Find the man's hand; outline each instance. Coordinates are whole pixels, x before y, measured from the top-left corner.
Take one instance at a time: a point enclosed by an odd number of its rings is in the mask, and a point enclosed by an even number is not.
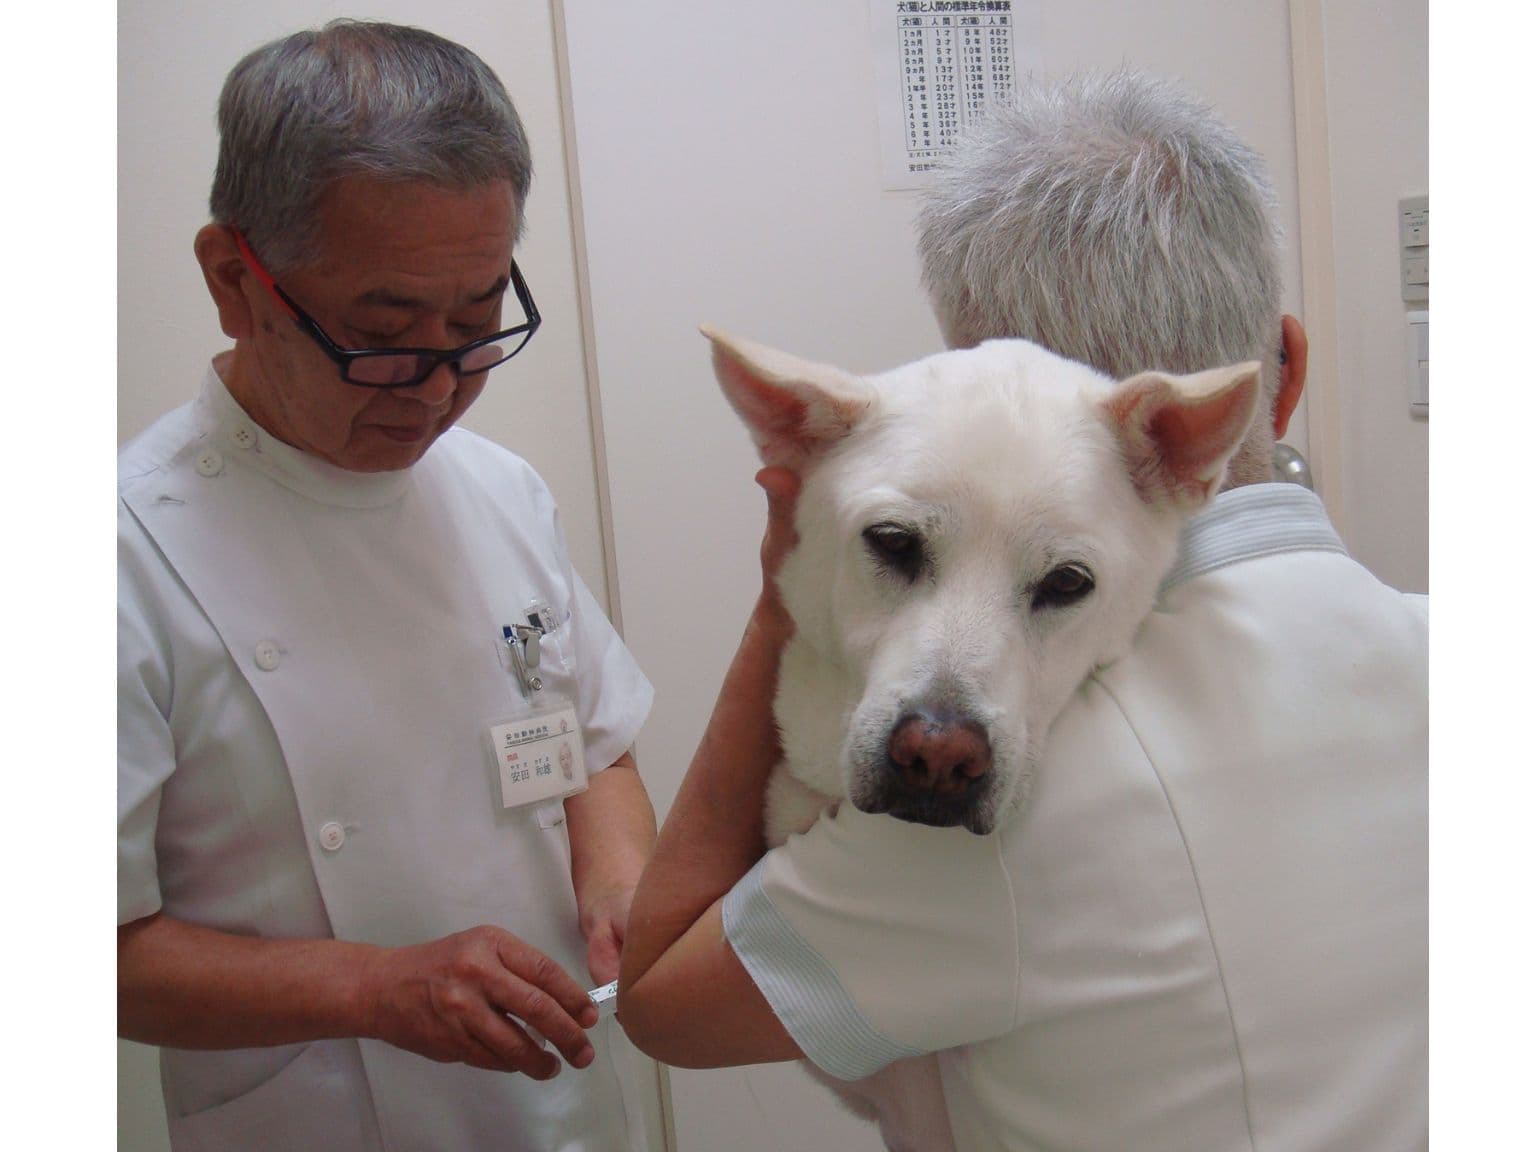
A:
[[[618,978],[623,945],[634,893],[634,884],[626,884],[601,893],[589,893],[581,912],[581,928],[587,943],[587,964],[593,980],[598,985],[606,984]]]
[[[494,1071],[519,1072],[541,1081],[554,1077],[561,1067],[558,1058],[529,1038],[528,1025],[548,1039],[573,1067],[584,1068],[595,1056],[584,1030],[597,1022],[597,1011],[582,988],[550,958],[501,929],[484,926],[421,945],[378,950],[361,972],[362,1000],[370,1016],[366,1034],[438,1061],[459,1062]]]
[[[656,834],[655,816],[631,751],[627,751],[603,771],[591,777],[587,791],[568,797],[565,806],[572,857],[572,876],[581,931],[587,942],[587,962],[593,982],[600,985],[616,979],[627,933],[632,899],[640,876],[654,846]]]
[[[779,597],[777,578],[784,560],[799,540],[794,525],[794,517],[801,481],[800,476],[784,467],[768,467],[759,471],[755,478],[768,497],[768,518],[760,553],[764,584],[757,611],[766,612],[776,618],[776,623],[787,635],[794,630]]]
[[[439,1061],[453,1061],[547,1080],[559,1071],[560,1060],[529,1037],[528,1028],[538,1029],[574,1067],[586,1067],[594,1056],[583,1029],[596,1024],[598,1013],[581,985],[544,954],[501,929],[483,926],[420,945],[391,948],[329,939],[264,939],[233,934],[157,914],[118,928],[118,1034],[143,1043],[190,1049],[225,1049],[300,1043],[335,1037],[373,1037]]]

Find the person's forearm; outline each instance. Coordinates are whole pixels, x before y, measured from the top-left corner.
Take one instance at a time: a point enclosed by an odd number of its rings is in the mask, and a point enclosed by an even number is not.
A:
[[[776,601],[765,596],[754,611],[698,749],[659,836],[655,852],[634,899],[621,979],[621,998],[693,924],[747,872],[764,851],[763,794],[767,778],[781,755],[772,712],[780,655],[791,626]]]
[[[565,805],[572,856],[572,880],[581,907],[588,893],[619,887],[633,889],[648,860],[656,840],[655,812],[640,776],[632,752],[627,752],[605,770],[593,776],[586,791],[568,798]]]
[[[436,940],[390,948],[332,940],[254,939],[156,915],[118,928],[119,1036],[142,1042],[194,1050],[260,1047],[338,1037],[374,1038],[433,1059],[547,1079],[559,1073],[560,1059],[530,1036],[536,1030],[574,1067],[586,1067],[595,1056],[584,1030],[597,1022],[597,1011],[580,984],[537,949],[498,927],[483,924]]]
[[[773,710],[782,653],[795,628],[777,593],[777,571],[794,544],[793,512],[800,482],[785,468],[760,471],[758,481],[769,497],[768,524],[762,548],[764,585],[719,694],[702,739],[664,825],[633,902],[620,977],[619,1019],[633,1040],[653,1056],[692,1065],[794,1057],[798,1050],[723,936],[718,902],[764,853],[764,788],[782,753]],[[686,1025],[705,1020],[715,1036],[754,1038],[744,1046],[719,1048],[686,1032]]]
[[[572,879],[576,897],[580,928],[587,945],[586,962],[590,978],[600,984],[616,979],[625,945],[633,895],[656,840],[655,814],[630,752],[626,753],[590,781],[587,791],[569,798],[565,805],[572,858]]]
[[[368,1034],[368,1024],[359,977],[378,947],[332,940],[270,940],[239,936],[157,914],[118,928],[118,1024],[120,1036],[143,1043],[193,1049],[271,1046],[323,1038]]]

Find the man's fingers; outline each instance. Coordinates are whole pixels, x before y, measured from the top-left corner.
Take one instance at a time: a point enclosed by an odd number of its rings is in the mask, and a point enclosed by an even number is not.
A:
[[[552,1000],[567,1014],[586,1026],[596,1022],[597,1015],[585,989],[548,956],[508,934],[499,939],[497,949],[498,958],[505,969]]]
[[[791,469],[781,466],[770,466],[759,470],[755,478],[757,483],[764,489],[769,498],[771,508],[787,506],[791,511],[798,493],[801,481],[800,476]]]
[[[465,1062],[493,1071],[521,1073],[537,1080],[549,1080],[560,1072],[560,1059],[513,1019],[494,1014],[466,1024],[464,1043],[472,1054]]]
[[[552,1045],[574,1067],[584,1067],[592,1061],[594,1053],[584,1027],[596,1023],[597,1010],[584,995],[585,1009],[582,1020],[576,1019],[548,995],[534,987],[524,984],[498,999],[497,1006],[525,1029],[532,1029]]]
[[[618,977],[622,952],[622,940],[618,933],[610,931],[594,934],[589,943],[587,953],[587,964],[594,981],[599,985],[607,984]]]
[[[584,989],[548,957],[508,936],[497,950],[503,965],[503,974],[487,990],[493,1006],[549,1041],[567,1061],[576,1067],[585,1067],[593,1059],[593,1050],[584,1030],[596,1024],[599,1014]]]
[[[577,1068],[588,1066],[595,1056],[584,1029],[597,1023],[598,1013],[584,989],[550,958],[501,929],[483,926],[425,944],[381,951],[380,960],[363,974],[365,1000],[371,1001],[370,1035],[436,1060],[454,1060],[489,1069],[518,1072],[545,1080],[559,1072],[560,1056]],[[552,1051],[528,1032],[547,1038]]]
[[[762,566],[769,577],[776,576],[783,559],[798,541],[794,525],[794,514],[800,488],[800,477],[789,469],[775,466],[762,469],[756,474],[756,481],[768,496],[768,520],[762,547]]]

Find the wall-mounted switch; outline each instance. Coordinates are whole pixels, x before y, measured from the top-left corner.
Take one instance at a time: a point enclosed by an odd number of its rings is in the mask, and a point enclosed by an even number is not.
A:
[[[1410,411],[1415,415],[1427,416],[1429,407],[1429,350],[1428,345],[1429,311],[1408,311],[1405,315],[1407,323],[1406,349],[1408,389]]]
[[[1428,195],[1405,198],[1399,201],[1399,226],[1402,299],[1410,303],[1427,303],[1429,298],[1429,218]]]

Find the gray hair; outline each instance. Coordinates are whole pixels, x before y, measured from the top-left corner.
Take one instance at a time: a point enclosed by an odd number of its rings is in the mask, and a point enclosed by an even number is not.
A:
[[[1275,197],[1261,158],[1207,108],[1165,82],[1122,69],[1107,75],[1075,77],[1054,88],[1036,85],[967,134],[936,179],[917,220],[924,283],[948,343],[964,347],[992,337],[1024,337],[1120,379],[1146,369],[1187,372],[1253,359],[1265,363],[1266,395],[1272,398],[1278,383],[1280,297]],[[1268,412],[1264,404],[1245,452],[1248,480],[1269,478]]]
[[[361,175],[389,181],[416,181],[464,191],[504,178],[512,184],[518,233],[533,172],[529,148],[517,111],[499,79],[472,51],[424,30],[383,23],[340,20],[272,42],[250,53],[228,74],[219,103],[220,150],[209,204],[215,222],[240,228],[273,273],[312,263],[319,255],[318,203],[329,187],[341,177]]]

